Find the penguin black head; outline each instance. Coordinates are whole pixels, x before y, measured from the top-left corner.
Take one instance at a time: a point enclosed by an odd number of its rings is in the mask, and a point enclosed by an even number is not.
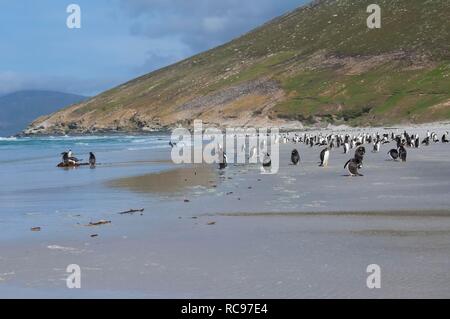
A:
[[[366,151],[366,150],[364,146],[360,146],[359,148],[358,146],[357,152],[361,155],[365,155]]]

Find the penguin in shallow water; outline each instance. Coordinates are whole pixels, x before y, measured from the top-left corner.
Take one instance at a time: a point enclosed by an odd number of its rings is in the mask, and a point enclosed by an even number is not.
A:
[[[64,152],[60,154],[62,155],[62,161],[64,165],[68,165],[69,163],[69,159],[68,152]]]
[[[402,162],[406,162],[407,154],[407,152],[404,146],[400,146],[398,151],[399,157],[402,161]]]
[[[391,149],[388,153],[388,154],[392,160],[397,160],[399,156],[399,151],[398,153],[397,149]]]
[[[294,165],[298,165],[300,161],[300,156],[298,151],[296,150],[298,149],[294,149],[291,154],[291,161]]]
[[[95,155],[91,152],[90,151],[89,162],[91,168],[92,168],[96,166],[96,159]]]
[[[330,153],[329,147],[327,147],[321,151],[320,156],[321,164],[319,166],[323,167],[327,167],[328,165]]]

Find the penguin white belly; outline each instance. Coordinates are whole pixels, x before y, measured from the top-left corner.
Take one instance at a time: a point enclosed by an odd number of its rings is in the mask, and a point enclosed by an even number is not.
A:
[[[347,154],[349,150],[349,146],[348,143],[345,143],[344,146],[344,153]]]
[[[326,151],[324,154],[323,166],[328,166],[329,156],[330,153],[328,152],[330,151]]]

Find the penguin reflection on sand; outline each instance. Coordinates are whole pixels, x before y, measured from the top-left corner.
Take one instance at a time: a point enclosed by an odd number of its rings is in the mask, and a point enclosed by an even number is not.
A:
[[[293,165],[298,165],[300,161],[300,156],[298,151],[296,150],[298,149],[294,149],[291,154],[291,161]]]
[[[328,165],[330,153],[330,149],[331,148],[327,147],[321,151],[320,156],[321,164],[318,166],[323,167],[327,167]]]

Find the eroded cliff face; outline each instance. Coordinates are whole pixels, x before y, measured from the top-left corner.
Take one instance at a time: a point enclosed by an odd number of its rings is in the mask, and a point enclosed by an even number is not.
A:
[[[145,131],[165,129],[181,125],[189,126],[195,118],[213,126],[280,126],[284,127],[337,124],[362,125],[391,124],[409,122],[417,123],[450,119],[450,61],[449,46],[450,42],[448,14],[450,10],[448,1],[442,0],[424,2],[418,0],[378,1],[383,10],[383,24],[381,29],[369,30],[366,25],[366,8],[372,1],[358,0],[321,0],[284,15],[241,37],[224,45],[131,81],[84,102],[36,120],[26,129],[25,134],[52,134]]]

